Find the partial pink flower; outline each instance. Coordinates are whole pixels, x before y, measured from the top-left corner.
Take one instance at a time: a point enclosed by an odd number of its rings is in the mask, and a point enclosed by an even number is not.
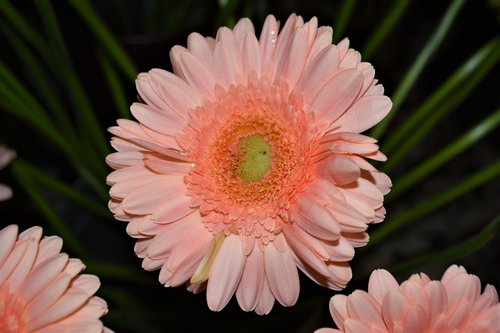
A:
[[[330,305],[330,312],[336,324],[339,329],[326,328],[318,329],[314,333],[332,333],[337,332],[356,333],[363,332],[440,333],[454,333],[458,332],[491,333],[500,332],[500,305],[496,289],[492,285],[487,285],[481,294],[481,282],[477,276],[470,274],[461,266],[452,265],[446,271],[440,281],[431,281],[429,277],[423,273],[413,275],[406,281],[399,285],[390,273],[383,269],[376,270],[371,274],[368,287],[368,293],[358,289],[348,296],[342,295],[336,295],[331,298]]]
[[[187,282],[189,290],[196,292],[206,289],[209,308],[216,311],[223,309],[234,294],[242,310],[267,314],[276,300],[284,306],[294,305],[299,295],[299,269],[322,286],[337,290],[343,289],[352,276],[349,261],[354,257],[354,249],[368,243],[367,226],[384,220],[383,197],[391,186],[391,180],[364,159],[386,160],[375,140],[360,133],[378,123],[390,110],[392,103],[374,77],[374,69],[369,63],[361,62],[359,53],[349,48],[348,39],[332,46],[332,28],[318,27],[316,17],[306,23],[293,13],[278,34],[279,24],[273,16],[268,16],[258,40],[250,19],[241,19],[232,30],[225,27],[220,28],[215,39],[195,33],[189,35],[186,48],[175,45],[171,51],[173,73],[159,69],[140,74],[135,82],[142,101],[131,106],[131,112],[139,122],[121,119],[110,131],[114,136],[111,142],[117,152],[107,156],[107,163],[116,170],[107,177],[111,199],[109,206],[117,219],[127,221],[127,233],[138,240],[134,249],[146,270],[160,269],[159,281],[166,286],[178,286]]]
[[[3,145],[0,145],[0,170],[2,169],[9,164],[12,159],[15,158],[16,153],[12,150]],[[8,199],[12,197],[12,192],[11,188],[3,184],[0,184],[0,201],[3,201]]]
[[[7,333],[38,333],[75,332],[98,333],[111,331],[103,326],[99,318],[107,313],[107,305],[105,301],[94,295],[100,285],[99,279],[95,275],[79,274],[86,267],[79,259],[69,258],[67,254],[60,253],[63,241],[59,236],[42,237],[42,228],[37,226],[18,234],[18,225],[10,225],[0,231],[0,331]]]

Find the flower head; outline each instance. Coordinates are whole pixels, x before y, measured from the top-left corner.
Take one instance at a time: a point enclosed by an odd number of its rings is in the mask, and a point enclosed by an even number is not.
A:
[[[12,150],[3,145],[0,145],[0,170],[2,169],[9,164],[11,160],[15,157],[15,152]],[[12,190],[7,186],[3,184],[0,184],[0,201],[3,201],[8,199],[12,197]]]
[[[318,27],[316,17],[305,23],[300,16],[291,15],[279,33],[279,24],[273,16],[268,16],[258,40],[250,19],[241,19],[233,29],[220,28],[215,39],[194,33],[188,36],[187,48],[176,46],[171,49],[172,73],[157,68],[139,75],[136,82],[142,102],[131,105],[131,112],[138,121],[118,120],[118,126],[111,128],[113,147],[118,151],[106,157],[108,164],[115,169],[107,178],[111,199],[109,206],[117,219],[127,221],[127,233],[138,239],[135,250],[147,270],[160,269],[159,281],[167,286],[177,286],[187,282],[189,290],[197,292],[206,288],[208,305],[213,310],[221,310],[235,293],[242,310],[269,313],[276,299],[284,306],[292,306],[299,296],[299,277],[297,267],[317,283],[332,289],[343,289],[352,276],[348,262],[354,257],[354,248],[365,245],[368,240],[367,225],[384,219],[383,197],[392,185],[389,178],[363,159],[385,160],[374,139],[358,134],[380,121],[390,110],[391,102],[375,79],[372,65],[360,61],[360,54],[349,48],[347,39],[336,45],[331,44],[332,31],[330,27]]]
[[[95,275],[79,274],[85,267],[79,259],[68,258],[68,254],[60,253],[62,245],[62,239],[56,236],[42,238],[42,227],[33,227],[19,234],[17,225],[10,225],[0,231],[0,324],[1,332],[14,333],[85,332],[94,333],[111,332],[103,326],[99,318],[107,312],[107,303],[99,297],[93,295],[99,287],[100,283]]]
[[[454,265],[448,268],[440,281],[431,281],[428,276],[423,273],[413,275],[406,281],[399,285],[390,273],[383,269],[376,270],[371,274],[368,287],[368,293],[357,289],[350,296],[336,295],[331,298],[330,305],[330,312],[339,329],[321,328],[314,333],[355,332],[397,332],[440,333],[463,332],[492,333],[500,331],[500,305],[496,289],[492,285],[487,285],[481,294],[481,283],[478,277],[467,273],[463,267]]]

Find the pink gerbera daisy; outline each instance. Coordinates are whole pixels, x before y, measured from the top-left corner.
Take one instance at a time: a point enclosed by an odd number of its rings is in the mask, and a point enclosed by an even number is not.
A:
[[[267,16],[259,40],[249,19],[241,19],[233,29],[220,28],[215,39],[195,33],[188,36],[188,47],[174,46],[171,51],[173,73],[159,69],[140,74],[136,82],[142,102],[131,105],[131,112],[138,121],[118,120],[118,126],[109,129],[114,135],[112,145],[118,152],[108,155],[107,161],[115,170],[106,180],[111,185],[109,206],[117,219],[127,221],[127,233],[138,240],[135,250],[147,270],[160,269],[159,281],[167,286],[177,286],[187,282],[190,290],[197,292],[206,287],[208,304],[211,310],[220,311],[235,293],[242,310],[268,314],[276,300],[284,306],[292,306],[299,296],[299,277],[297,267],[319,284],[335,290],[343,289],[352,276],[348,262],[354,257],[354,248],[367,244],[366,226],[384,219],[383,197],[392,185],[388,177],[371,166],[364,158],[385,160],[374,139],[358,134],[380,121],[390,110],[391,102],[375,79],[372,65],[360,61],[360,53],[348,48],[348,39],[332,46],[332,28],[318,27],[316,17],[305,24],[300,16],[291,15],[279,34],[279,24],[273,16]]]
[[[392,275],[384,269],[375,270],[371,275],[368,287],[368,292],[357,290],[348,296],[342,295],[336,295],[331,298],[330,305],[330,310],[332,317],[339,329],[323,328],[315,331],[315,333],[327,333],[344,332],[348,333],[371,332],[382,333],[386,332],[417,333],[454,333],[459,332],[482,333],[491,333],[500,332],[500,305],[496,289],[488,284],[481,295],[481,282],[477,276],[467,273],[463,267],[454,265],[448,268],[440,281],[431,281],[428,276],[423,273],[412,275],[410,279],[399,285]]]
[[[107,312],[107,305],[105,301],[93,295],[100,286],[99,280],[95,275],[79,274],[85,267],[79,259],[68,258],[68,254],[60,253],[63,241],[60,237],[55,236],[42,238],[42,228],[37,226],[18,234],[18,225],[10,225],[0,231],[0,332],[5,333],[34,333],[79,332],[93,333],[112,332],[105,328],[99,318]]]
[[[10,162],[15,156],[16,155],[14,151],[10,149],[3,145],[0,145],[0,170],[7,166]],[[3,201],[8,199],[12,197],[12,192],[11,188],[3,184],[0,184],[0,201]]]

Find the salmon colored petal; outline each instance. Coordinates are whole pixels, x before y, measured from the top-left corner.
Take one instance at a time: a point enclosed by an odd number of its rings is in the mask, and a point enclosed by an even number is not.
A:
[[[229,301],[236,290],[245,266],[246,259],[242,252],[241,244],[237,236],[232,235],[225,238],[211,269],[210,276],[207,287],[207,302],[210,309],[214,311],[220,311]]]

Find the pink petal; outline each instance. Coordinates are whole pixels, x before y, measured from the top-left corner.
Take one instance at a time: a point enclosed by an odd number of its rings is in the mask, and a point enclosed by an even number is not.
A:
[[[370,326],[361,321],[352,319],[347,319],[344,323],[344,325],[345,333],[355,333],[366,332],[370,332]]]
[[[236,293],[237,300],[241,308],[245,311],[251,311],[255,309],[261,296],[265,281],[264,257],[263,253],[260,249],[256,249],[247,256],[244,270]]]
[[[271,291],[278,301],[284,306],[291,306],[295,304],[298,298],[300,289],[298,271],[288,245],[283,252],[278,251],[274,246],[266,246],[264,255],[266,274]]]
[[[11,188],[3,184],[0,184],[0,201],[3,201],[11,198],[13,194]]]
[[[279,25],[276,19],[273,15],[268,15],[265,20],[261,33],[259,40],[262,63],[263,67],[265,66],[273,59],[276,48],[277,41],[278,35]]]
[[[363,82],[362,74],[353,69],[349,69],[338,73],[325,84],[318,92],[311,104],[311,110],[315,113],[318,120],[328,124],[333,122],[343,114],[351,106],[358,94]],[[338,123],[335,123],[335,127],[337,127]],[[348,113],[352,112],[352,108]]]
[[[215,81],[213,75],[208,68],[199,61],[196,57],[189,53],[187,52],[180,55],[180,67],[182,72],[188,83],[200,93],[210,98],[214,98],[214,93]]]
[[[0,230],[0,271],[2,271],[5,261],[15,244],[18,234],[18,225],[12,224]]]
[[[404,321],[404,333],[418,333],[425,332],[428,326],[429,322],[429,318],[426,312],[420,306],[412,305],[409,310]]]
[[[371,324],[369,326],[385,327],[384,323],[381,316],[381,310],[380,306],[374,298],[369,294],[365,292],[360,290],[356,290],[348,297],[347,302],[347,308],[350,318],[364,321]]]
[[[427,284],[424,288],[426,294],[429,299],[429,303],[430,307],[429,311],[431,316],[430,322],[434,322],[438,320],[438,317],[442,314],[446,314],[448,309],[448,305],[446,291],[442,283],[438,281],[432,281]]]
[[[331,211],[317,202],[316,200],[303,197],[297,204],[298,210],[295,222],[299,225],[306,231],[312,235],[321,239],[330,240],[334,240],[338,239],[340,232],[340,228],[334,216]]]
[[[307,55],[309,50],[307,46],[307,35],[303,28],[298,28],[294,33],[290,43],[286,52],[282,53],[282,57],[276,60],[278,65],[277,70],[277,77],[287,82],[289,89],[293,90],[294,87],[301,74],[304,67]]]
[[[399,285],[395,278],[387,271],[383,269],[377,269],[372,272],[369,280],[368,289],[368,293],[381,305],[386,294],[393,290],[397,290],[399,287]]]
[[[333,127],[340,127],[340,131],[360,133],[372,127],[383,119],[389,112],[392,106],[392,102],[387,96],[379,95],[367,96],[362,97],[352,105],[353,106],[332,124]]]
[[[256,39],[255,35],[251,34],[247,34],[244,38],[243,43],[243,67],[244,73],[251,73],[253,70],[259,77],[261,72],[261,53],[260,53],[258,40]]]
[[[393,323],[404,320],[405,313],[408,311],[409,304],[404,296],[397,289],[392,291],[388,292],[383,301],[382,307],[382,311],[383,319],[387,327],[392,327]]]
[[[237,41],[241,44],[246,36],[249,35],[255,35],[255,30],[253,24],[251,20],[247,18],[241,18],[236,24],[233,29],[234,34]]]
[[[315,90],[319,87],[323,87],[328,80],[333,77],[333,74],[337,71],[338,63],[338,53],[337,48],[332,45],[325,47],[316,57],[312,58],[311,62],[306,66],[295,88],[296,91],[304,96],[306,103],[310,104],[313,102],[312,95],[315,95]]]
[[[330,313],[335,323],[339,329],[344,330],[344,321],[349,318],[349,314],[347,308],[347,302],[348,298],[346,295],[338,294],[330,298],[329,307]]]
[[[229,235],[224,241],[211,268],[207,288],[207,302],[210,309],[214,311],[220,311],[227,304],[234,293],[235,292],[242,275],[245,265],[246,259],[242,252],[241,243],[239,236]]]
[[[262,293],[259,299],[258,298],[258,303],[255,309],[255,312],[260,315],[268,314],[271,310],[274,304],[275,300],[275,298],[271,292],[268,282],[269,281],[264,281],[263,286]]]
[[[309,244],[301,239],[300,236],[295,233],[293,229],[287,228],[283,232],[286,239],[287,243],[290,247],[295,255],[302,261],[304,266],[308,266],[321,275],[328,276],[328,271],[327,267],[324,262],[318,254],[310,248]]]
[[[159,223],[169,223],[180,219],[186,216],[195,210],[190,206],[190,197],[184,194],[180,194],[174,197],[171,197],[169,201],[164,203],[152,213],[151,218]]]
[[[323,177],[327,179],[331,178],[335,183],[339,185],[343,185],[351,183],[355,181],[359,178],[361,171],[357,164],[350,158],[345,156],[339,155],[333,155],[323,160],[320,166],[319,174]]]

